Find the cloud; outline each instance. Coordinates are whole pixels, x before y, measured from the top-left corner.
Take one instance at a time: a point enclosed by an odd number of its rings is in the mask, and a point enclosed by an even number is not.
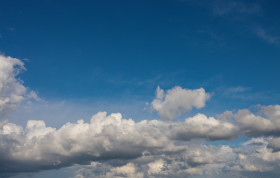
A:
[[[257,14],[261,12],[262,10],[261,6],[259,4],[255,3],[251,3],[239,1],[223,1],[217,0],[219,1],[215,1],[212,5],[212,10],[214,15],[222,16],[230,14],[234,14],[247,15]]]
[[[126,161],[116,164],[111,162],[97,163],[91,164],[90,166],[78,167],[76,171],[76,177],[105,177],[124,176],[131,175],[135,176],[136,172],[140,177],[188,177],[191,175],[214,175],[219,173],[229,165],[234,163],[237,158],[238,154],[233,151],[233,149],[227,146],[205,146],[197,145],[191,149],[190,149],[178,154],[164,155],[153,155],[143,156],[139,158],[131,160],[130,159],[128,164]],[[124,175],[116,174],[116,170],[120,170],[121,173],[122,171]],[[103,172],[99,172],[101,167],[105,169]],[[123,172],[123,168],[127,168],[129,169]]]
[[[69,167],[74,171],[76,178],[89,177],[135,177],[139,178],[150,177],[184,177],[198,175],[237,177],[247,176],[252,177],[257,174],[263,177],[277,177],[279,173],[278,168],[280,164],[280,146],[279,142],[280,126],[280,105],[260,106],[259,112],[252,112],[246,108],[234,113],[227,111],[216,119],[199,113],[182,121],[173,121],[171,120],[194,108],[203,108],[210,95],[202,88],[194,90],[186,89],[177,86],[165,92],[158,87],[156,93],[156,98],[151,102],[152,109],[157,111],[162,120],[143,120],[136,122],[131,119],[124,119],[120,113],[114,113],[109,115],[105,112],[99,112],[91,117],[90,121],[79,120],[75,123],[67,123],[58,128],[50,127],[42,120],[28,120],[25,127],[10,122],[6,120],[0,122],[0,176],[4,177],[26,172],[32,172]],[[0,56],[0,116],[14,109],[22,101],[30,98],[40,101],[36,93],[27,89],[16,76],[24,69],[24,65],[20,60],[10,57]],[[225,141],[237,139],[239,135],[246,136],[247,141],[239,144],[233,148],[228,145],[208,144],[212,141]],[[247,90],[241,87],[229,89],[228,93],[239,93]],[[203,144],[208,140],[207,146]],[[41,113],[36,115],[41,118]]]
[[[232,148],[226,145],[220,146],[208,145],[208,146],[196,144],[185,147],[189,148],[182,152],[176,154],[162,155],[144,155],[138,158],[130,160],[125,160],[118,162],[94,162],[90,165],[71,167],[75,170],[77,177],[107,177],[135,175],[137,174],[141,177],[187,177],[197,175],[213,177],[254,177],[258,175],[262,177],[278,177],[279,173],[278,168],[280,160],[280,152],[274,152],[269,148],[267,147],[268,143],[267,139],[262,137],[254,138],[243,143],[243,148]],[[128,168],[124,172],[124,168]]]
[[[6,121],[1,123],[0,132],[0,161],[1,166],[0,173],[11,173],[17,171],[22,172],[56,168],[69,166],[75,164],[85,164],[91,161],[101,161],[117,159],[134,159],[146,155],[176,154],[186,150],[185,146],[176,145],[176,141],[188,141],[192,139],[198,138],[210,140],[225,140],[236,136],[236,127],[229,123],[220,121],[213,118],[208,118],[204,115],[200,114],[191,118],[187,118],[184,123],[176,122],[164,122],[156,120],[135,122],[131,119],[123,119],[120,113],[112,114],[107,116],[105,112],[99,112],[91,118],[90,123],[86,123],[82,120],[78,120],[77,123],[67,123],[58,129],[47,127],[43,121],[37,120],[29,120],[25,128],[19,126]],[[155,172],[155,167],[150,164],[151,172]]]
[[[257,27],[255,30],[256,35],[260,38],[268,43],[273,44],[279,44],[280,36],[280,34],[276,34],[270,31],[266,30],[265,29],[261,27]]]
[[[0,120],[2,120],[4,115],[14,110],[22,101],[27,100],[29,101],[32,100],[40,101],[41,100],[39,96],[33,91],[29,89],[23,85],[24,82],[17,77],[22,71],[26,70],[22,61],[18,59],[6,56],[0,55]]]
[[[179,140],[187,140],[195,138],[204,138],[207,140],[228,140],[233,138],[238,135],[238,128],[234,125],[228,122],[222,121],[220,121],[212,117],[208,117],[202,114],[198,114],[193,117],[186,119],[184,123],[180,123],[176,126],[178,127],[172,131],[173,137]]]
[[[250,112],[250,111],[246,109],[242,110],[239,110],[237,114],[234,115],[235,120],[236,118],[237,123],[240,128],[246,135],[251,136],[260,136],[265,135],[267,136],[272,135],[272,136],[280,134],[280,105],[272,105],[268,106],[262,106],[261,110],[260,110],[259,114],[254,114]]]
[[[212,14],[216,16],[227,16],[231,15],[236,16],[243,16],[254,15],[262,13],[263,10],[261,5],[257,2],[251,2],[239,0],[229,0],[225,1],[221,0],[203,1],[187,0],[183,0],[181,1],[186,3],[186,2],[195,4],[196,5],[208,8],[210,11],[211,9]]]
[[[156,92],[156,98],[152,101],[151,106],[152,109],[158,112],[159,116],[164,120],[172,120],[178,116],[185,113],[185,112],[189,111],[194,107],[198,109],[199,109],[205,106],[206,101],[210,98],[210,96],[203,88],[192,90],[188,89],[184,89],[178,86],[171,89],[166,91],[166,94],[158,85]]]
[[[14,109],[17,105],[19,103],[24,99],[26,94],[27,94],[27,88],[23,86],[23,82],[19,79],[15,77],[23,70],[25,70],[23,62],[15,58],[9,57],[7,57],[0,55],[0,115],[2,115]]]
[[[274,151],[280,151],[280,137],[275,137],[277,138],[273,137],[272,138],[268,138],[268,148],[270,148]]]

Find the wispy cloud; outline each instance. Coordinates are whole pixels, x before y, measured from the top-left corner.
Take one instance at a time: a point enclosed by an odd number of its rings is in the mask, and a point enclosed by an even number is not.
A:
[[[246,15],[254,15],[259,13],[263,10],[262,9],[260,5],[256,3],[252,3],[239,1],[214,1],[214,2],[212,5],[212,11],[214,15],[222,16],[230,14],[235,15],[233,14]]]
[[[251,2],[239,0],[226,0],[228,1],[220,0],[204,1],[186,0],[182,0],[183,3],[192,3],[201,6],[207,7],[213,15],[217,16],[236,15],[254,15],[259,14],[263,12],[263,10],[260,4],[256,2]]]
[[[6,30],[12,32],[16,30],[14,27],[6,27]]]
[[[279,44],[280,40],[280,32],[279,34],[273,33],[261,27],[257,27],[255,30],[256,35],[260,38],[268,43],[273,44]]]

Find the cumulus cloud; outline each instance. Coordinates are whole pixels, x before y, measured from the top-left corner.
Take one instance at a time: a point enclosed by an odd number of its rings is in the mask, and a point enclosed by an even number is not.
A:
[[[101,161],[115,159],[134,159],[146,155],[176,154],[184,151],[187,147],[175,144],[178,141],[186,141],[197,138],[212,140],[225,140],[236,136],[236,127],[229,123],[220,121],[213,118],[208,118],[204,115],[200,114],[191,118],[187,118],[184,122],[164,122],[156,120],[135,122],[131,119],[123,119],[120,113],[112,114],[107,116],[105,112],[99,112],[91,118],[90,123],[86,123],[82,120],[78,120],[77,123],[68,123],[57,129],[45,125],[44,121],[29,120],[25,128],[8,122],[2,122],[0,126],[0,157],[1,167],[0,172],[7,173],[17,171],[29,171],[41,169],[48,169],[68,166],[75,164],[85,164],[91,161]],[[156,162],[154,165],[150,164],[151,173],[156,172]]]
[[[186,140],[196,138],[204,138],[208,140],[226,140],[231,139],[238,135],[238,131],[239,131],[237,127],[231,123],[225,121],[221,121],[216,119],[212,117],[208,117],[203,114],[198,114],[193,117],[187,118],[184,123],[179,123],[173,131],[171,131],[174,137],[179,140]]]
[[[239,110],[237,114],[234,115],[234,119],[235,118],[240,129],[244,131],[246,135],[251,136],[258,136],[267,135],[265,136],[272,135],[279,135],[280,133],[280,105],[272,105],[268,106],[263,106],[258,114],[255,114],[246,109],[242,110]]]
[[[25,70],[23,62],[15,58],[9,57],[7,57],[0,55],[0,114],[2,115],[9,111],[14,109],[18,103],[22,101],[24,98],[27,89],[23,86],[23,82],[15,77],[21,72],[19,71]]]
[[[185,177],[195,175],[224,175],[228,177],[237,177],[259,175],[263,177],[271,177],[271,175],[279,175],[278,168],[280,164],[280,105],[261,106],[259,112],[252,112],[246,108],[235,113],[227,111],[216,119],[199,113],[182,121],[173,122],[173,119],[194,108],[203,108],[210,95],[202,88],[194,90],[186,89],[177,86],[166,92],[158,87],[156,93],[156,97],[151,104],[152,109],[157,111],[162,120],[143,120],[136,122],[131,119],[124,119],[120,113],[114,113],[109,115],[105,112],[99,112],[91,117],[90,121],[79,120],[75,123],[67,123],[59,128],[47,127],[44,120],[28,120],[25,127],[12,123],[7,120],[0,122],[0,177],[9,176],[19,173],[70,167],[74,170],[76,178],[91,177],[134,177],[138,178],[151,177]],[[31,98],[40,101],[39,97],[33,91],[29,91],[17,77],[21,70],[25,70],[24,65],[20,60],[10,57],[0,56],[0,116],[12,110],[25,99]],[[225,141],[236,139],[238,135],[246,135],[247,142],[239,143],[234,149],[228,145],[208,144],[212,141]],[[237,88],[233,92],[238,91],[243,89]],[[203,144],[208,141],[207,145]]]
[[[192,90],[188,89],[184,89],[178,86],[171,89],[166,91],[166,94],[158,85],[156,92],[156,98],[152,101],[151,106],[152,109],[158,112],[159,116],[164,120],[172,120],[176,117],[186,112],[191,110],[194,107],[198,109],[199,109],[205,106],[206,101],[210,98],[210,96],[203,88]]]
[[[278,170],[280,157],[280,152],[274,152],[266,146],[269,144],[267,139],[263,137],[253,138],[242,144],[242,148],[233,148],[225,145],[221,146],[207,145],[209,146],[195,144],[191,146],[186,146],[187,149],[182,152],[176,154],[162,155],[144,155],[138,158],[130,160],[124,160],[120,162],[94,162],[86,166],[71,167],[76,170],[76,177],[102,177],[127,176],[132,175],[137,177],[136,174],[140,177],[186,177],[194,175],[198,175],[214,177],[254,177],[257,175],[263,177],[276,177],[280,174]],[[122,170],[127,167],[126,171]],[[101,170],[102,167],[103,173]]]
[[[191,149],[186,149],[185,151],[178,154],[160,155],[153,155],[143,156],[139,158],[131,160],[128,163],[124,161],[124,162],[117,164],[112,164],[111,162],[97,163],[91,164],[90,166],[78,167],[76,173],[77,177],[108,177],[120,176],[120,174],[116,174],[116,170],[122,170],[122,168],[129,166],[129,168],[126,172],[122,171],[125,177],[129,174],[130,175],[142,177],[187,177],[191,175],[216,175],[224,169],[229,165],[233,164],[236,159],[238,155],[233,150],[233,149],[227,146],[205,146],[197,145]],[[100,167],[105,168],[105,172],[100,172]]]
[[[17,105],[25,99],[27,98],[31,99],[40,100],[40,99],[34,91],[28,91],[28,89],[23,85],[23,81],[20,80],[17,76],[21,71],[25,70],[24,63],[20,60],[15,58],[3,56],[4,55],[0,55],[0,117],[9,112],[15,109]]]

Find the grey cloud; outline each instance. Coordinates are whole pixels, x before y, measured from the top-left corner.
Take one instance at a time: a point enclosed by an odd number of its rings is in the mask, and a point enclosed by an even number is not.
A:
[[[268,138],[268,143],[267,147],[270,148],[275,152],[280,151],[280,137],[275,137],[277,138],[273,137],[272,138]]]
[[[268,142],[267,138],[261,137],[257,137],[259,138],[254,138],[242,144],[245,148],[244,152],[240,153],[239,152],[238,159],[233,167],[231,167],[231,170],[241,171],[245,172],[249,172],[256,173],[254,172],[263,173],[267,173],[262,175],[264,176],[262,177],[269,177],[270,174],[278,171],[277,168],[277,164],[279,164],[280,158],[280,152],[274,152],[267,146]]]
[[[237,154],[233,152],[231,148],[227,146],[202,146],[196,145],[196,146],[186,150],[180,154],[149,156],[143,156],[139,158],[123,163],[120,165],[112,165],[109,163],[93,163],[88,166],[79,166],[75,172],[76,174],[76,178],[81,177],[114,177],[118,176],[131,177],[135,176],[144,177],[187,177],[193,175],[214,175],[219,173],[224,168],[233,161],[237,158]],[[101,167],[107,169],[106,171],[102,172],[100,170]],[[129,168],[125,171],[124,168]]]
[[[246,135],[251,136],[258,136],[267,135],[265,136],[274,135],[279,135],[280,133],[280,106],[278,105],[272,105],[268,106],[263,106],[260,111],[259,114],[254,114],[250,112],[250,111],[246,109],[242,110],[239,110],[237,114],[234,115],[235,120],[236,118],[237,123],[240,128]]]
[[[140,177],[187,177],[197,175],[212,177],[218,177],[221,175],[228,177],[253,177],[257,175],[261,175],[261,177],[275,177],[279,174],[278,167],[280,160],[279,156],[280,152],[272,152],[267,146],[268,142],[265,138],[259,137],[261,138],[254,138],[244,143],[242,148],[232,148],[228,146],[215,146],[211,145],[207,146],[197,144],[192,146],[186,146],[187,149],[183,152],[169,155],[152,155],[144,156],[117,164],[110,164],[110,162],[94,162],[90,165],[86,166],[81,166],[71,167],[75,170],[76,178],[89,177],[112,177],[119,176],[132,177],[137,175]],[[128,168],[127,170],[123,168]]]

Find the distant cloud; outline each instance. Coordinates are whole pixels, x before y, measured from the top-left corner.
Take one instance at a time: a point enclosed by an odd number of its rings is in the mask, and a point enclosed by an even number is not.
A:
[[[191,110],[194,107],[198,109],[204,107],[206,102],[210,97],[210,96],[203,88],[192,90],[188,89],[184,89],[178,86],[171,89],[166,91],[166,94],[158,85],[156,92],[156,98],[152,101],[151,106],[152,109],[158,112],[159,116],[164,120],[172,120],[176,117],[186,112]]]
[[[226,95],[238,93],[241,93],[249,90],[250,89],[245,87],[239,86],[237,87],[235,87],[227,88],[224,93]]]

